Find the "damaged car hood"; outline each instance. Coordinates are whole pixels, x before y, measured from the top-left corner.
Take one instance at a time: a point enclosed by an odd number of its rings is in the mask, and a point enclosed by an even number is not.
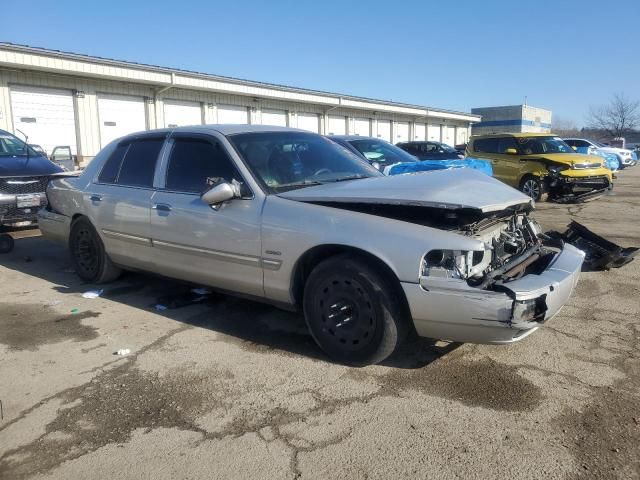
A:
[[[472,169],[449,170],[381,177],[374,177],[350,181],[328,183],[280,193],[280,197],[298,201],[313,202],[366,203],[420,206],[449,209],[471,208],[479,210],[485,213],[504,210],[516,206],[532,206],[531,198],[493,178]]]

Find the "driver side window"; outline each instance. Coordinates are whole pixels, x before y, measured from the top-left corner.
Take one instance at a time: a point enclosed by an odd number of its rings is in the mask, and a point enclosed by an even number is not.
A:
[[[165,185],[165,189],[178,192],[194,193],[200,194],[215,184],[223,181],[230,182],[234,180],[241,182],[242,178],[232,161],[222,147],[217,143],[213,143],[204,139],[192,138],[179,138],[174,138],[168,163]]]

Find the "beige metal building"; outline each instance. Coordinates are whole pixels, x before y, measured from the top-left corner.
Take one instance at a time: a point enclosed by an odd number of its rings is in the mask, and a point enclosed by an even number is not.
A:
[[[86,164],[102,147],[115,138],[136,131],[157,128],[208,123],[246,123],[290,126],[324,134],[351,134],[379,137],[393,142],[430,139],[452,144],[465,143],[469,137],[471,123],[479,121],[481,117],[466,113],[357,97],[231,78],[5,43],[0,43],[0,129],[29,136],[29,142],[41,145],[50,153],[55,146],[70,145],[80,164]]]
[[[550,133],[552,126],[552,111],[528,105],[514,105],[510,106],[501,106],[493,107],[473,108],[472,113],[482,117],[482,121],[473,125],[473,135],[497,133],[518,133],[522,132],[539,133]]]

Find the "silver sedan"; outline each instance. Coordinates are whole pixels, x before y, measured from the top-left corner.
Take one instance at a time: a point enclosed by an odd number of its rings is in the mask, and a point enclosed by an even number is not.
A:
[[[467,342],[508,343],[522,339],[553,317],[567,300],[576,284],[584,255],[580,250],[545,236],[529,214],[533,207],[531,199],[485,174],[465,169],[386,177],[351,152],[319,135],[287,128],[239,125],[214,125],[142,132],[119,139],[104,148],[81,174],[51,181],[47,190],[48,206],[38,213],[43,235],[68,245],[77,272],[84,281],[95,283],[115,280],[123,269],[142,270],[206,285],[223,291],[302,311],[314,339],[331,358],[350,364],[378,363],[395,351],[410,331],[433,338]]]

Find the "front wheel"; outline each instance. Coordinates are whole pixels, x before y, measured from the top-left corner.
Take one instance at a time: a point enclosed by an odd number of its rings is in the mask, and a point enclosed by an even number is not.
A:
[[[304,294],[304,311],[306,322],[315,341],[331,358],[342,363],[353,365],[362,365],[378,363],[391,355],[406,337],[409,330],[409,321],[399,300],[398,289],[394,288],[394,283],[366,261],[348,254],[344,254],[325,260],[314,269],[306,282]]]
[[[4,254],[5,253],[9,253],[13,250],[14,246],[14,241],[12,237],[8,234],[0,234],[0,253]]]
[[[121,274],[121,270],[113,264],[106,252],[102,241],[92,224],[88,219],[81,217],[72,223],[69,242],[71,257],[76,272],[83,281],[90,283],[105,283],[116,279]]]
[[[546,191],[546,187],[541,178],[530,175],[528,175],[523,178],[520,185],[522,192],[530,197],[535,201],[540,202],[546,201],[548,198],[548,192]]]

